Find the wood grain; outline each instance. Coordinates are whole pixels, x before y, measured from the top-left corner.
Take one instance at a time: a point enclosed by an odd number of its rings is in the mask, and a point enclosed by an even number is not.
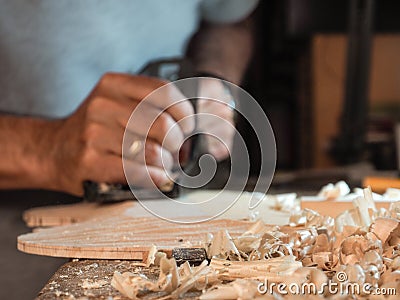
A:
[[[332,201],[327,200],[323,201],[301,201],[301,208],[303,209],[308,208],[316,211],[323,215],[329,216],[334,218],[345,211],[354,208],[352,202],[348,202]],[[383,208],[388,209],[391,202],[374,202],[377,209]]]
[[[201,207],[195,205],[171,206],[171,202],[159,199],[146,200],[147,207],[157,208],[165,216],[174,220],[184,222],[195,220],[204,220],[229,207],[218,219],[200,223],[181,224],[173,223],[154,217],[141,203],[129,201],[104,207],[100,206],[91,206],[87,204],[73,205],[67,207],[34,209],[25,214],[25,218],[31,226],[43,226],[58,225],[86,218],[90,219],[84,222],[52,228],[47,228],[31,233],[23,235],[18,238],[18,249],[24,252],[41,255],[80,258],[107,259],[133,259],[142,260],[147,257],[147,252],[153,244],[168,253],[174,248],[191,245],[200,247],[205,238],[207,233],[226,229],[234,236],[241,234],[248,228],[249,222],[240,220],[249,216],[249,194],[236,191],[205,191],[193,192],[185,197],[186,203],[198,203],[215,196],[212,205]],[[260,217],[266,222],[274,224],[287,224],[291,213],[272,210],[269,201],[265,200],[257,207]],[[230,208],[231,202],[239,196],[238,200]]]
[[[197,203],[202,202],[206,199],[213,199],[212,205],[204,206],[191,206],[186,205],[178,207],[172,206],[170,201],[166,201],[159,199],[147,200],[142,203],[135,201],[127,201],[122,203],[108,204],[103,204],[81,203],[61,206],[41,207],[28,210],[24,214],[24,219],[29,227],[44,227],[65,225],[97,218],[102,218],[111,216],[127,214],[134,217],[151,217],[152,215],[147,209],[157,208],[155,213],[160,212],[165,217],[174,219],[179,216],[184,217],[190,220],[194,218],[215,216],[217,212],[225,211],[227,207],[231,207],[221,215],[221,218],[228,219],[244,219],[250,217],[249,205],[250,193],[245,192],[231,191],[206,190],[202,190],[191,193],[185,196],[186,203]],[[255,210],[259,213],[259,217],[268,223],[281,225],[288,224],[290,213],[281,211],[274,210],[275,200],[271,198],[266,198]],[[232,206],[232,199],[236,199],[240,195],[238,200]],[[147,210],[143,205],[145,203]]]
[[[205,239],[207,233],[227,229],[234,236],[241,234],[249,225],[248,221],[217,219],[205,222],[186,225],[168,222],[155,217],[142,218],[144,217],[135,218],[127,215],[122,215],[106,218],[94,219],[81,223],[45,229],[32,233],[22,235],[18,237],[18,249],[23,252],[40,255],[75,258],[110,259],[129,259],[142,260],[146,258],[149,248],[154,244],[160,249],[168,253],[175,247],[181,247],[185,245],[200,246]]]
[[[132,201],[118,203],[106,204],[91,203],[85,202],[80,203],[63,205],[40,207],[34,208],[27,210],[23,213],[23,219],[28,227],[49,227],[65,225],[86,221],[94,218],[98,218],[102,216],[108,216],[117,215],[137,204]]]

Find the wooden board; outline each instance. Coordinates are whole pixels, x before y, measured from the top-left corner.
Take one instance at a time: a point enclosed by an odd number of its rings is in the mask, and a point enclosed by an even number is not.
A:
[[[341,213],[347,210],[354,208],[352,202],[348,202],[334,201],[324,200],[326,201],[301,201],[301,207],[302,209],[306,208],[314,210],[318,212],[323,215],[329,216],[335,218]],[[388,209],[391,202],[374,202],[377,209],[383,208]]]
[[[236,191],[205,191],[192,192],[183,199],[191,203],[200,203],[212,196],[214,200],[211,205],[201,207],[190,205],[181,205],[171,208],[171,201],[157,199],[146,201],[146,205],[154,207],[163,212],[165,217],[186,222],[190,220],[204,220],[229,207],[219,218],[207,222],[184,225],[170,222],[155,217],[137,202],[130,201],[123,203],[108,206],[104,214],[102,207],[92,207],[95,211],[91,211],[90,206],[74,205],[58,208],[44,208],[31,211],[25,215],[29,217],[31,226],[47,224],[57,225],[57,217],[61,224],[70,220],[77,220],[76,214],[81,208],[82,215],[90,215],[90,219],[84,222],[52,228],[42,229],[33,233],[23,235],[18,238],[18,249],[24,252],[41,255],[82,258],[105,259],[134,259],[141,260],[147,257],[148,250],[154,243],[159,249],[169,252],[174,248],[188,245],[199,246],[205,239],[207,233],[226,229],[234,236],[242,233],[249,226],[248,222],[240,220],[249,216],[249,194]],[[271,209],[269,201],[265,200],[257,208],[260,217],[266,222],[274,224],[288,224],[290,213]],[[239,195],[239,199],[231,207],[232,201]]]
[[[139,205],[138,202],[128,201],[123,203],[107,204],[81,203],[68,205],[41,207],[30,209],[24,212],[23,218],[28,227],[49,227],[65,225],[76,223],[104,216],[120,215],[125,211]],[[306,201],[302,200],[301,205],[302,209],[306,208],[314,210],[324,215],[335,217],[344,211],[353,208],[353,204],[350,202],[323,200],[325,201]],[[375,202],[375,204],[378,209],[383,208],[388,209],[391,202]],[[276,216],[271,218],[280,225],[284,224]],[[270,211],[269,214],[274,215],[274,212]]]
[[[18,249],[24,252],[34,254],[60,257],[106,259],[129,259],[142,260],[146,258],[150,247],[154,244],[160,249],[168,253],[174,248],[190,245],[200,247],[208,232],[216,232],[223,229],[227,230],[234,236],[241,234],[249,227],[249,222],[237,220],[218,219],[205,222],[185,225],[170,222],[154,217],[135,217],[125,214],[106,218],[94,219],[81,223],[40,230],[36,232],[22,235],[18,237]]]
[[[23,219],[28,227],[48,227],[66,225],[85,221],[103,216],[108,216],[117,215],[129,208],[133,207],[136,203],[132,201],[109,204],[103,204],[83,202],[75,204],[51,206],[33,208],[25,211],[23,214]]]
[[[106,204],[82,203],[58,206],[54,206],[34,208],[29,210],[24,213],[24,219],[28,227],[44,227],[65,225],[97,218],[126,214],[137,217],[150,217],[152,216],[138,201],[127,201],[122,203]],[[235,199],[240,192],[236,191],[225,191],[219,195],[219,191],[202,190],[194,192],[186,196],[186,200],[191,202],[202,201],[218,194],[212,206],[207,208],[197,207],[196,208],[190,207],[171,209],[171,202],[158,199],[146,200],[150,208],[156,206],[171,218],[178,216],[194,217],[199,216],[214,216],[216,211],[220,211],[231,205],[231,199]],[[269,202],[267,199],[255,209],[259,212],[259,217],[263,218],[265,222],[281,225],[286,224],[289,220],[290,213],[271,209],[275,205],[275,201]],[[235,204],[220,217],[228,219],[241,219],[249,217],[248,200],[249,193],[245,192]]]

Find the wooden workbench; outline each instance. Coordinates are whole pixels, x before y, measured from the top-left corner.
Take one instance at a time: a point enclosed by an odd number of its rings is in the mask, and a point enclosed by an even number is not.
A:
[[[124,300],[128,299],[120,294],[117,290],[113,288],[110,284],[114,271],[139,273],[143,274],[152,279],[158,279],[158,267],[146,268],[142,263],[124,260],[74,260],[63,265],[51,278],[35,299],[39,300],[62,299],[91,299]],[[186,294],[185,299],[197,299],[200,293],[191,292]],[[142,299],[157,299],[160,294],[153,294]]]
[[[27,251],[27,247],[35,245],[38,240],[41,245],[49,242],[60,246],[56,249],[67,250],[69,241],[73,254],[59,253],[45,253],[41,251],[37,254],[67,257],[89,257],[73,251],[79,243],[70,239],[78,235],[86,237],[81,242],[88,242],[92,248],[97,245],[104,246],[103,242],[92,244],[91,240],[87,239],[89,234],[97,238],[111,237],[111,241],[120,240],[128,246],[149,241],[144,248],[147,252],[152,243],[163,248],[161,239],[170,241],[166,244],[174,248],[185,242],[187,237],[200,242],[209,230],[209,225],[215,232],[223,228],[229,229],[230,234],[234,236],[245,231],[249,226],[248,222],[240,220],[232,220],[241,218],[248,212],[248,198],[243,198],[243,202],[237,201],[238,208],[230,210],[227,219],[215,219],[208,222],[189,225],[181,225],[163,221],[151,215],[135,202],[129,202],[106,207],[107,214],[103,215],[104,207],[99,208],[83,203],[60,207],[32,209],[24,213],[24,218],[29,226],[45,226],[66,225],[49,229],[42,229],[31,234],[24,235],[19,237],[20,249],[30,253],[37,253],[33,251]],[[105,260],[113,257],[95,256],[104,260],[74,260],[62,266],[51,278],[46,285],[40,292],[36,299],[127,299],[110,285],[114,271],[124,272],[128,271],[145,274],[149,277],[158,278],[158,268],[145,268],[143,263],[136,259],[142,259],[144,255],[137,256],[133,255],[135,249],[130,249],[127,256],[114,257],[119,260]],[[263,215],[268,221],[278,224],[287,224],[289,217],[289,212],[275,212],[267,207],[263,209],[269,213]],[[214,204],[223,206],[223,201],[233,199],[236,192],[227,192]],[[196,299],[201,293],[188,293],[184,299]],[[173,211],[176,215],[199,214],[203,212],[191,211],[184,213]],[[144,217],[153,218],[150,226],[139,220]],[[112,252],[102,251],[95,252],[91,251],[91,255],[97,255]],[[157,295],[151,294],[147,299],[158,299]],[[121,244],[116,248],[120,251],[126,248]],[[156,233],[149,232],[149,227],[155,228]],[[159,205],[167,205],[167,203],[159,201]],[[125,226],[119,226],[120,222],[126,222]],[[200,199],[204,197],[203,193],[199,192]],[[103,233],[113,231],[110,235]],[[34,237],[39,238],[35,243]],[[122,234],[121,239],[116,236]],[[177,241],[177,237],[184,236]],[[135,241],[129,239],[130,235]]]

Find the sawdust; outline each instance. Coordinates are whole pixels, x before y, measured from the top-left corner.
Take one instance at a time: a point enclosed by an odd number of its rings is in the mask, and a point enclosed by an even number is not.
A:
[[[299,284],[311,283],[321,288],[329,281],[342,282],[338,274],[345,276],[344,284],[367,284],[373,289],[385,287],[394,287],[400,294],[400,221],[398,217],[398,204],[394,204],[389,210],[376,210],[370,189],[364,189],[362,196],[358,196],[353,200],[354,208],[341,214],[335,219],[321,215],[311,210],[296,211],[290,218],[290,224],[286,226],[268,225],[259,220],[240,236],[233,239],[227,230],[220,231],[208,236],[204,243],[210,262],[206,260],[198,267],[191,267],[187,262],[178,268],[174,259],[168,259],[163,255],[160,260],[160,273],[157,279],[152,279],[140,273],[124,272],[115,271],[111,283],[113,287],[131,299],[137,299],[157,293],[160,299],[177,299],[184,296],[187,291],[197,291],[201,294],[200,299],[271,299],[272,295],[261,294],[257,289],[265,280],[276,283]],[[336,197],[349,192],[341,183],[324,189],[321,193],[328,197]],[[397,299],[393,296],[360,294],[345,294],[344,298],[360,299],[364,298],[375,299]],[[316,296],[335,299],[339,296],[322,289],[323,293]],[[149,257],[150,262],[154,263],[157,251],[152,247]],[[284,295],[275,290],[274,297],[290,298],[294,295]]]

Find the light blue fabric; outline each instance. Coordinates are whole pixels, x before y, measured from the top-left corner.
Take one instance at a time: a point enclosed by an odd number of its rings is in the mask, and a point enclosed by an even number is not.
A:
[[[239,21],[252,12],[258,4],[259,0],[203,0],[200,5],[201,13],[204,19],[209,22],[218,23],[231,23]]]
[[[17,113],[55,117],[61,117],[72,113],[84,99],[103,73],[110,71],[121,72],[136,72],[149,61],[154,59],[181,56],[189,38],[196,29],[200,18],[199,12],[209,13],[213,10],[211,21],[216,19],[217,12],[213,9],[199,9],[200,0],[75,0],[0,0],[0,110]],[[232,19],[223,14],[233,14],[229,6],[237,1],[224,0],[226,8],[219,4],[218,9],[222,19],[228,21],[237,20],[249,13],[249,8],[238,7],[241,12],[235,12]]]

